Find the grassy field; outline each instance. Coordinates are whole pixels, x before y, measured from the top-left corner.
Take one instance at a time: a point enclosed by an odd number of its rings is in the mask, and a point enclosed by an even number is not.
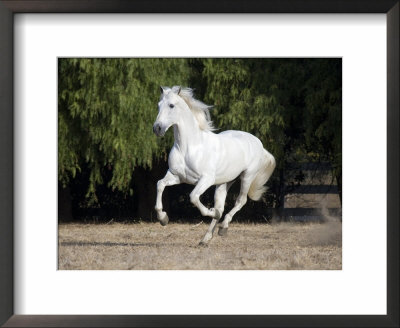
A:
[[[104,224],[59,224],[59,270],[90,270],[113,269],[125,270],[138,269],[176,269],[180,270],[191,269],[209,269],[213,270],[228,269],[256,270],[261,269],[284,270],[340,270],[342,266],[341,222],[332,222],[323,223],[306,223],[247,224],[237,223],[231,224],[227,236],[223,237],[217,235],[217,231],[207,247],[199,247],[198,244],[207,229],[207,223],[187,224],[171,223],[164,228],[158,223],[147,223],[125,224],[120,223]]]

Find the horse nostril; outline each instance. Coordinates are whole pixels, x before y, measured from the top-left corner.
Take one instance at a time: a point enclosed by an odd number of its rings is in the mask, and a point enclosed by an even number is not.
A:
[[[161,131],[161,126],[158,124],[154,124],[153,129],[153,131],[155,134],[159,134]]]

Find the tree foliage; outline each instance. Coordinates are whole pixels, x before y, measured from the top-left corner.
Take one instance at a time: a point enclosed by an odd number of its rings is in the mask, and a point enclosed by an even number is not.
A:
[[[213,112],[214,116],[222,129],[241,129],[254,134],[261,139],[265,146],[280,160],[277,164],[281,166],[293,156],[300,155],[303,160],[307,157],[313,157],[317,160],[339,160],[341,151],[341,61],[336,59],[208,59],[204,61],[204,75],[207,80],[206,100],[216,106]]]

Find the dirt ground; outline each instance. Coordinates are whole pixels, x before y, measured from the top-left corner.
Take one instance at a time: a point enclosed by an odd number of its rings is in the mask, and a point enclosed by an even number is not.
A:
[[[121,223],[101,224],[59,224],[58,266],[60,270],[101,270],[105,269],[132,270],[158,270],[162,269],[185,270],[193,270],[208,269],[213,270],[230,269],[253,270],[342,270],[342,229],[341,222],[333,221],[324,223],[282,223],[268,224],[232,223],[229,228],[228,235],[224,237],[218,236],[217,231],[207,247],[197,246],[205,232],[209,223],[186,224],[172,223],[163,228],[159,223],[145,223],[125,224]]]

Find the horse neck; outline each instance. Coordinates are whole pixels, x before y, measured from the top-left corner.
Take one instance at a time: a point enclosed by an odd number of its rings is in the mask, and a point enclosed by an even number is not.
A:
[[[201,136],[203,132],[200,128],[198,123],[194,116],[190,112],[188,114],[182,117],[178,123],[174,125],[174,133],[175,143],[182,152],[186,152],[189,147],[194,146],[199,143],[200,143],[202,139]]]

